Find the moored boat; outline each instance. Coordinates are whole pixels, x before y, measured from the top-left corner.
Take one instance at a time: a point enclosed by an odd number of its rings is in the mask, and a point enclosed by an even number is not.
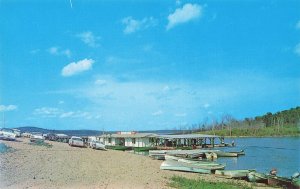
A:
[[[216,151],[218,152],[214,152],[216,153],[218,157],[238,157],[238,154],[236,153],[230,152]]]

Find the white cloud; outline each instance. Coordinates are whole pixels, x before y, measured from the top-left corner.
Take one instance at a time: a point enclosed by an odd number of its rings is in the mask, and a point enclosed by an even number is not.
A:
[[[40,108],[36,108],[33,113],[35,115],[39,115],[43,117],[56,117],[62,113],[62,111],[60,109],[56,108],[47,107],[44,107]]]
[[[75,35],[79,38],[86,44],[91,47],[98,47],[99,45],[98,40],[99,42],[100,37],[99,36],[95,36],[91,31],[86,31],[88,32],[83,32],[79,34]]]
[[[170,14],[168,17],[168,24],[166,28],[168,30],[179,24],[181,24],[190,21],[199,17],[202,15],[202,8],[200,5],[196,4],[188,4],[190,3],[186,4],[181,8],[176,9],[174,13]]]
[[[296,25],[296,28],[299,29],[300,29],[300,20],[299,20]]]
[[[123,31],[126,34],[130,34],[136,32],[140,30],[142,30],[146,29],[150,27],[154,27],[156,25],[157,21],[152,17],[146,17],[141,20],[137,20],[132,18],[133,17],[127,17],[122,19],[122,24],[126,26],[125,27]]]
[[[162,110],[158,110],[158,111],[152,113],[153,116],[159,116],[163,114],[164,112]]]
[[[17,106],[15,105],[10,105],[4,106],[6,105],[0,105],[0,112],[8,111],[12,111],[17,109]]]
[[[90,59],[84,59],[77,62],[73,62],[65,66],[62,70],[61,74],[66,77],[74,75],[91,69],[94,62],[94,60]]]
[[[69,59],[71,56],[71,51],[69,49],[61,50],[60,47],[52,47],[47,50],[50,54],[58,56],[63,55],[68,57]]]
[[[295,48],[294,51],[299,57],[300,55],[300,43],[298,43]]]
[[[65,111],[61,109],[57,108],[49,107],[44,107],[40,108],[36,108],[33,112],[34,115],[36,115],[40,116],[44,118],[62,118],[60,119],[67,118],[75,118],[92,119],[97,119],[101,118],[101,115],[92,113],[91,112],[75,111]]]

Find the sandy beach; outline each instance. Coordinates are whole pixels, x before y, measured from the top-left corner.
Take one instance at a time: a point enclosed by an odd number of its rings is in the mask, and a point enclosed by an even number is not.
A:
[[[14,152],[5,153],[0,155],[0,168],[1,172],[0,179],[0,188],[92,188],[170,188],[168,184],[170,182],[170,178],[174,175],[184,176],[188,178],[201,178],[206,180],[234,182],[242,182],[249,185],[246,181],[235,181],[221,178],[217,178],[212,175],[202,175],[194,173],[189,173],[160,170],[160,165],[162,161],[152,159],[146,156],[139,155],[121,151],[110,150],[106,151],[95,150],[88,148],[84,148],[70,147],[68,144],[48,141],[46,141],[54,146],[50,147],[30,145],[28,139],[19,139],[20,142],[0,141],[15,149]]]

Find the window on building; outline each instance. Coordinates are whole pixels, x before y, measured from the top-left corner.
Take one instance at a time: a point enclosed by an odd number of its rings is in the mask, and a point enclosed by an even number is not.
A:
[[[132,138],[132,143],[135,144],[136,143],[136,139],[134,138]]]
[[[111,143],[111,138],[108,138],[108,143]]]

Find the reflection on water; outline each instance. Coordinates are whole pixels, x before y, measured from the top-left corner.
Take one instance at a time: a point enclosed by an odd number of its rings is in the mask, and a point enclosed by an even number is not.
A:
[[[283,137],[281,138],[234,138],[237,147],[226,148],[222,148],[221,150],[234,151],[238,151],[244,148],[246,155],[244,156],[240,156],[237,158],[218,158],[217,162],[226,163],[226,169],[255,169],[259,172],[265,173],[269,172],[273,168],[277,168],[278,172],[278,175],[290,177],[294,173],[300,170],[300,150],[299,152],[300,144],[300,137]],[[227,139],[231,141],[233,139]]]

